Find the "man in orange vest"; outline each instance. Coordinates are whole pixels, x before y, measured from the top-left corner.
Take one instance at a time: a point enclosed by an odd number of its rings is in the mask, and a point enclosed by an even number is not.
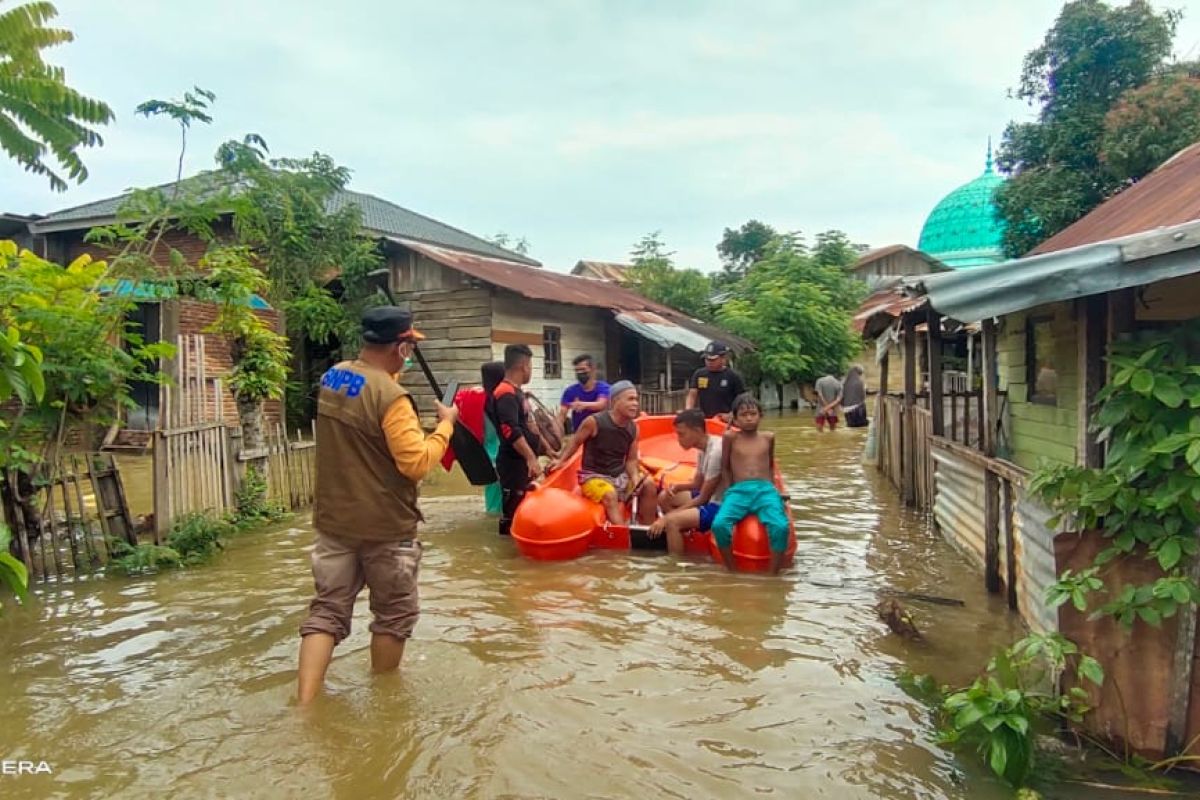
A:
[[[298,702],[308,704],[321,689],[334,647],[349,634],[354,603],[364,585],[370,588],[372,670],[378,673],[397,669],[419,615],[418,576],[422,547],[417,538],[417,525],[424,520],[418,506],[418,484],[437,464],[446,450],[458,413],[456,408],[436,403],[438,425],[427,438],[421,428],[415,401],[396,381],[421,334],[413,328],[411,314],[392,305],[368,309],[362,317],[363,346],[358,359],[341,362],[325,373],[320,384],[316,430],[317,471],[313,521],[317,539],[311,555],[315,594],[302,626],[298,681]]]

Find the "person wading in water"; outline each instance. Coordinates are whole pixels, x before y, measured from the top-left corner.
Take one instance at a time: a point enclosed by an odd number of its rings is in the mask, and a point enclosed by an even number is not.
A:
[[[637,442],[638,433],[635,421],[640,411],[637,389],[631,382],[622,380],[612,385],[608,409],[585,419],[561,458],[549,466],[551,471],[567,461],[582,446],[584,451],[578,477],[583,497],[604,505],[609,523],[626,524],[622,504],[634,497],[638,498],[638,519],[643,524],[650,524],[656,518],[657,488],[652,480],[644,479],[640,469]]]
[[[530,427],[525,399],[521,389],[532,377],[532,352],[527,345],[511,344],[505,348],[504,362],[505,377],[493,391],[488,409],[500,438],[500,446],[496,461],[496,469],[502,492],[502,507],[499,529],[500,535],[510,535],[513,516],[531,483],[541,472],[535,449],[536,438]]]
[[[436,402],[438,425],[426,439],[421,427],[415,401],[396,381],[421,334],[413,328],[410,312],[391,306],[368,309],[362,317],[363,346],[358,359],[341,362],[325,373],[319,389],[316,434],[317,469],[313,521],[317,540],[310,556],[316,593],[301,629],[297,699],[304,706],[320,692],[335,646],[349,634],[355,599],[365,585],[370,588],[372,671],[383,672],[397,669],[419,616],[418,573],[423,548],[416,537],[418,524],[424,520],[418,506],[418,484],[438,463],[447,448],[458,410]]]

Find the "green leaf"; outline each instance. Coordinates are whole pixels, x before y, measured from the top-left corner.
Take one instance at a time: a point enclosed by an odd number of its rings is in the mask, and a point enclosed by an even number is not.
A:
[[[1162,616],[1158,610],[1149,606],[1139,606],[1136,611],[1139,617],[1148,624],[1156,627],[1161,624]]]
[[[1083,656],[1080,661],[1078,671],[1080,676],[1090,681],[1094,684],[1098,686],[1102,685],[1104,681],[1104,670],[1097,660],[1090,656]]]
[[[1176,537],[1172,537],[1164,542],[1159,547],[1157,553],[1157,557],[1160,567],[1165,571],[1171,569],[1179,563],[1182,554],[1180,540]]]
[[[954,721],[954,726],[959,730],[965,730],[981,720],[988,712],[973,703],[962,708],[956,715]]]
[[[1134,373],[1130,381],[1130,385],[1133,390],[1138,393],[1145,396],[1149,396],[1154,389],[1155,381],[1155,376],[1150,370],[1141,368]]]
[[[28,576],[25,564],[15,558],[6,549],[0,552],[0,582],[7,586],[15,594],[22,604],[28,603]],[[5,527],[0,523],[0,528]]]
[[[1028,718],[1019,714],[1009,714],[1004,717],[1005,724],[1020,736],[1025,736],[1028,732],[1030,727],[1030,723]]]
[[[1154,397],[1161,403],[1170,408],[1177,408],[1183,404],[1184,398],[1183,392],[1179,384],[1174,379],[1167,376],[1160,375],[1154,382],[1153,389]]]
[[[1006,744],[1004,739],[999,736],[994,736],[989,739],[989,763],[993,771],[997,776],[1004,777],[1007,766],[1008,757]]]

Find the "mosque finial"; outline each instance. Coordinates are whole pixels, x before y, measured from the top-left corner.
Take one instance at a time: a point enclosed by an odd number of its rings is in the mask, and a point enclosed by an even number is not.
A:
[[[990,138],[990,134],[988,138],[987,151],[985,173],[992,173],[993,169],[993,162],[991,136]]]

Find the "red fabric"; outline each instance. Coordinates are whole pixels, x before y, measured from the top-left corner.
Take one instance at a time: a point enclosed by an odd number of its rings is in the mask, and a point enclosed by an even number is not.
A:
[[[453,404],[459,409],[459,420],[482,442],[485,436],[484,415],[485,394],[481,386],[458,390]],[[455,456],[452,448],[448,447],[440,463],[446,471],[450,471],[455,460]]]

